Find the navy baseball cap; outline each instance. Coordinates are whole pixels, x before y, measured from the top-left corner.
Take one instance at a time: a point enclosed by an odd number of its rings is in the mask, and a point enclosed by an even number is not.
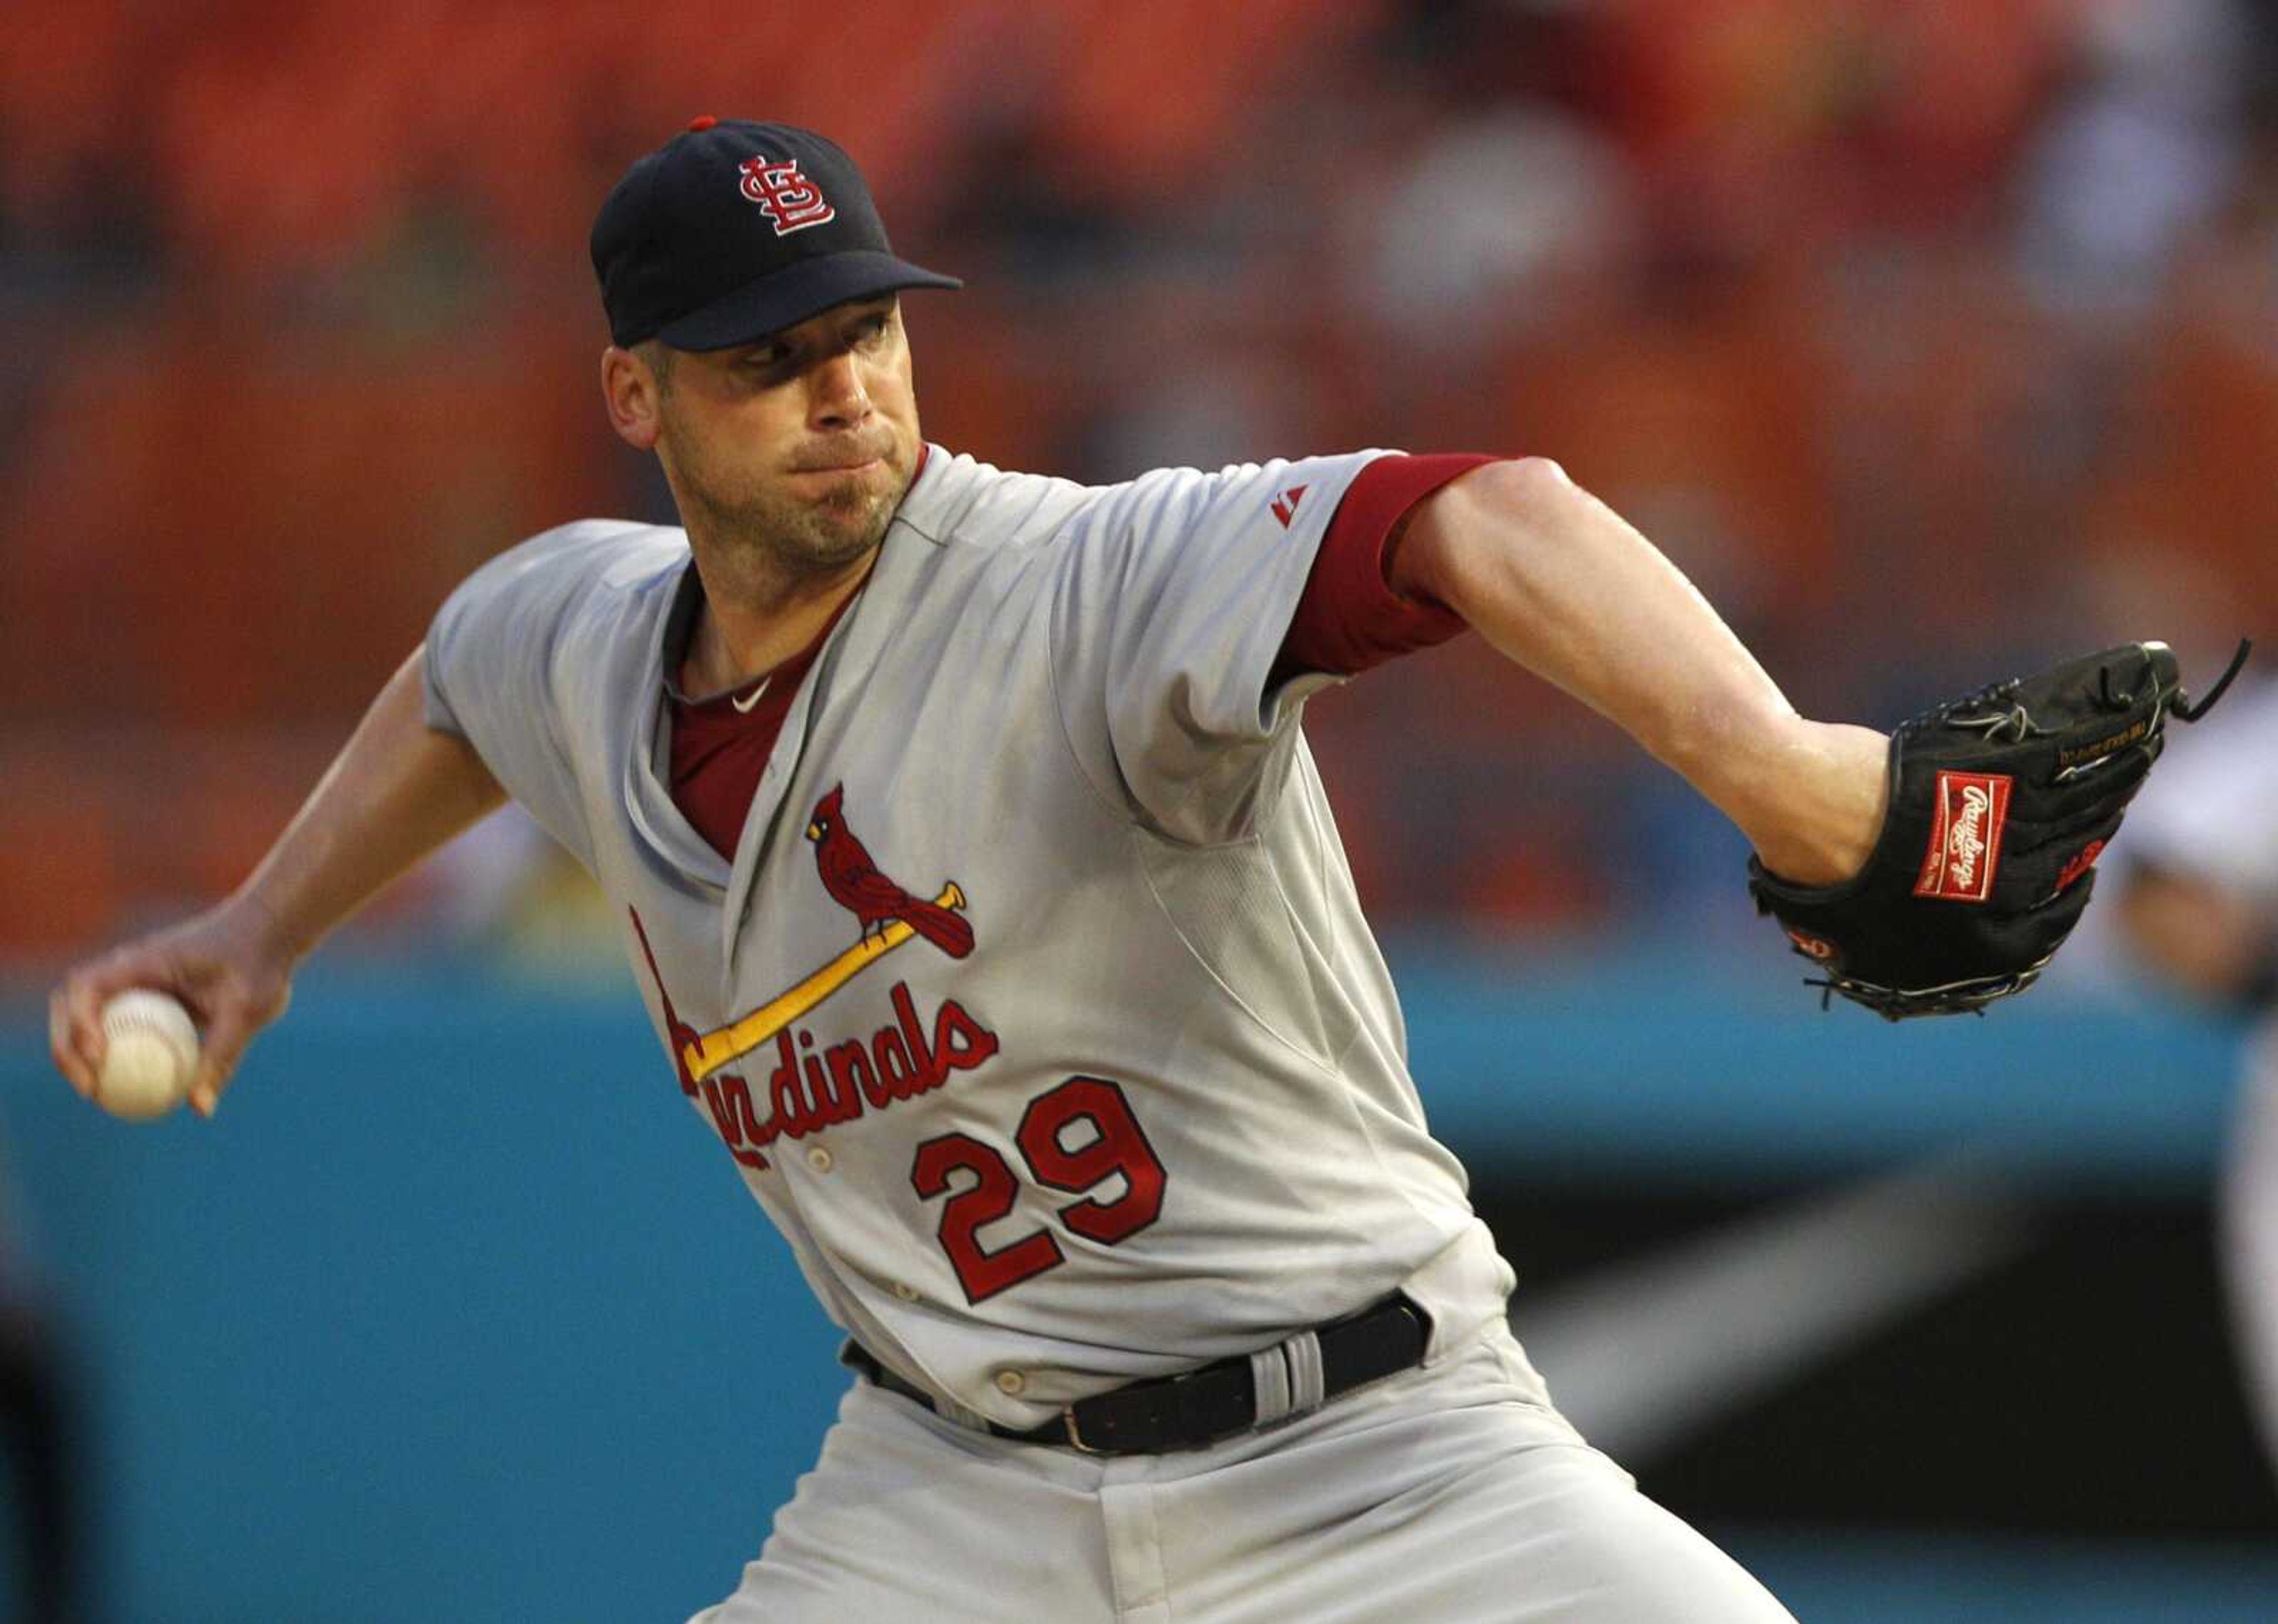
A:
[[[746,343],[807,319],[837,304],[908,287],[957,288],[962,282],[896,257],[867,186],[852,160],[833,141],[795,126],[705,117],[633,164],[606,199],[592,226],[589,246],[614,343],[627,347],[654,337],[679,350],[709,351]]]

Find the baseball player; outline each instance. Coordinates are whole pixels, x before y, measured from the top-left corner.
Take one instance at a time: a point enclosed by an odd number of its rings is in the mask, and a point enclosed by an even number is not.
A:
[[[1548,461],[1360,453],[1086,486],[990,468],[921,439],[899,294],[956,283],[895,256],[860,173],[837,146],[801,129],[703,118],[633,165],[600,209],[591,243],[611,335],[600,377],[612,427],[661,459],[685,530],[587,520],[516,545],[459,588],[253,876],[210,912],[72,972],[51,1005],[56,1064],[84,1092],[99,1061],[98,1005],[124,986],[172,989],[205,1027],[193,1104],[210,1115],[250,1035],[283,1009],[294,964],[385,881],[510,794],[593,873],[621,917],[628,958],[681,1091],[783,1235],[845,1341],[851,1384],[818,1460],[713,1624],[890,1619],[1208,1624],[1303,1620],[1771,1620],[1789,1616],[1753,1579],[1576,1436],[1507,1327],[1512,1274],[1466,1201],[1463,1170],[1426,1130],[1392,986],[1365,922],[1299,721],[1307,698],[1377,663],[1469,629],[1617,723],[1736,820],[1772,872],[1828,883],[1860,867],[1883,820],[1888,738],[1802,719],[1676,568]]]

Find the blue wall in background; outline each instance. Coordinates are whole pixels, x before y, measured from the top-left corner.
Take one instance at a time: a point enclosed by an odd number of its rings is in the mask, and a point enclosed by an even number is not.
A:
[[[0,1068],[13,1175],[87,1371],[100,1432],[103,1570],[114,1616],[140,1624],[222,1624],[222,1620],[677,1620],[728,1591],[812,1451],[839,1384],[826,1323],[730,1163],[686,1108],[630,992],[595,1003],[475,986],[313,980],[254,1054],[216,1119],[127,1127],[100,1116],[46,1071],[43,1041],[14,1023]]]
[[[99,1569],[109,1618],[137,1624],[680,1619],[728,1591],[813,1451],[842,1383],[830,1331],[725,1156],[683,1102],[628,986],[592,995],[336,964],[305,977],[292,1015],[258,1045],[217,1121],[124,1126],[79,1101],[47,1068],[42,1018],[27,1002],[0,1007],[0,1107],[14,1208],[81,1361],[99,1454]],[[1469,1155],[1616,1179],[1774,1180],[1897,1161],[1945,1144],[1975,1143],[2037,1179],[2116,1181],[2192,1192],[2205,1178],[2228,1093],[2234,1037],[2221,1030],[2032,999],[1987,1019],[1888,1027],[1847,1008],[1824,1016],[1787,986],[1736,993],[1693,964],[1486,965],[1409,954],[1401,959],[1415,1064],[1437,1126]],[[1827,1596],[1847,1593],[1823,1541],[1766,1539],[1762,1567]],[[1805,1617],[1999,1617],[1934,1607],[1901,1584],[1896,1613],[1813,1611]],[[2271,1588],[2251,1589],[2254,1611],[2175,1616],[2267,1618]]]

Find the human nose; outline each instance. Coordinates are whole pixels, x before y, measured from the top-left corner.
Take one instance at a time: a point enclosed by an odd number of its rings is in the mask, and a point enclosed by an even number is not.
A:
[[[851,351],[842,351],[822,362],[809,377],[811,416],[816,428],[837,428],[860,425],[873,410],[858,360]]]

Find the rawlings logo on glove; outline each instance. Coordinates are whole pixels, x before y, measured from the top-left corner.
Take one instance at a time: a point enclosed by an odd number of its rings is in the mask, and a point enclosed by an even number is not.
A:
[[[1891,741],[1891,801],[1878,841],[1859,875],[1834,886],[1796,886],[1749,860],[1749,886],[1760,911],[1777,915],[1795,949],[1826,972],[1807,983],[1847,997],[1890,1018],[1973,1011],[2031,985],[2077,921],[2093,889],[2094,865],[2163,746],[2167,717],[2196,722],[2220,698],[2247,657],[2246,643],[2203,700],[2194,705],[2182,687],[2177,660],[2166,644],[2146,641],[2066,661],[2033,677],[2003,682],[1936,707],[1900,726]]]
[[[2013,781],[2006,775],[1939,772],[1936,794],[1938,810],[1922,875],[1913,889],[1915,896],[1980,903],[1989,898]]]

